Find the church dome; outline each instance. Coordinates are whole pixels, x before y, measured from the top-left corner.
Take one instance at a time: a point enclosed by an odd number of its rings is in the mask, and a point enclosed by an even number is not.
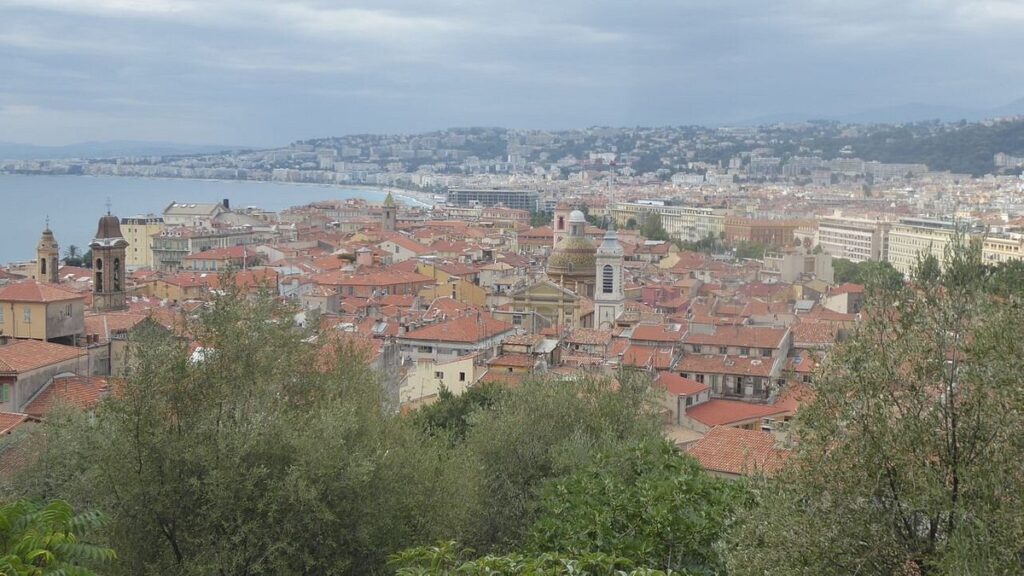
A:
[[[574,210],[569,214],[568,221],[570,224],[575,223],[579,223],[586,224],[586,217],[582,211],[578,210]]]
[[[549,276],[593,277],[596,269],[596,247],[589,237],[582,236],[570,236],[563,239],[555,248],[548,260],[547,268]]]
[[[106,239],[123,238],[118,217],[108,214],[100,218],[97,232],[95,238],[98,239]]]

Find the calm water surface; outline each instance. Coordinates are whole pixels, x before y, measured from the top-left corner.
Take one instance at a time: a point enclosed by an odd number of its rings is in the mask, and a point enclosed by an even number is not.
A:
[[[374,202],[381,202],[386,194],[373,190],[344,188],[318,185],[240,181],[218,181],[109,177],[0,175],[0,263],[35,259],[35,246],[48,218],[62,252],[72,243],[84,250],[94,235],[99,217],[106,212],[106,205],[109,198],[112,213],[122,217],[151,213],[159,215],[170,202],[210,203],[228,199],[233,208],[255,206],[274,211],[319,200],[361,198]]]

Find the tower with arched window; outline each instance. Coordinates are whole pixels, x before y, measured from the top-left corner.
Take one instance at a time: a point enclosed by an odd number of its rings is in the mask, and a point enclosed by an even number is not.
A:
[[[122,310],[127,308],[125,289],[126,249],[129,243],[123,238],[118,218],[108,213],[100,219],[96,236],[90,244],[92,253],[94,281],[93,310],[99,312]]]
[[[596,275],[594,288],[595,326],[600,329],[609,329],[614,327],[616,321],[624,309],[623,271],[624,251],[617,238],[617,234],[612,228],[605,233],[602,243],[596,250]]]
[[[38,283],[44,283],[55,284],[59,282],[58,270],[59,266],[59,246],[49,226],[43,232],[37,246],[36,272],[35,278]]]

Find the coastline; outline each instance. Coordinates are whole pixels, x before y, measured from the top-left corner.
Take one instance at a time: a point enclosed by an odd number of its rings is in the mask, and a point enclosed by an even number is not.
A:
[[[57,176],[65,177],[72,176],[100,179],[108,178],[117,179],[129,179],[171,181],[221,182],[230,183],[245,183],[328,188],[369,192],[377,192],[383,194],[390,192],[398,200],[405,200],[414,205],[429,208],[441,203],[434,198],[434,193],[416,191],[392,186],[378,186],[366,184],[348,184],[303,182],[226,178],[199,178],[160,176],[103,174],[16,174],[0,173],[0,175],[10,175],[40,177]]]

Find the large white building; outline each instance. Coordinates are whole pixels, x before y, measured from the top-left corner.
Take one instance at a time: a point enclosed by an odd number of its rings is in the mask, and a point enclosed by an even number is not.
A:
[[[939,262],[941,266],[944,262],[946,249],[953,240],[957,228],[968,230],[968,223],[960,221],[937,220],[922,218],[903,218],[893,225],[889,233],[887,259],[894,268],[905,275],[911,274],[920,259],[932,254]]]
[[[724,232],[724,210],[693,206],[667,206],[640,201],[627,203],[616,203],[611,206],[609,213],[619,226],[626,226],[631,218],[639,225],[643,223],[649,214],[656,213],[660,215],[663,228],[674,238],[690,241],[698,241],[710,235],[719,238]]]
[[[819,220],[815,243],[825,252],[836,258],[843,258],[855,262],[876,261],[885,260],[890,222],[856,218],[830,217]]]

